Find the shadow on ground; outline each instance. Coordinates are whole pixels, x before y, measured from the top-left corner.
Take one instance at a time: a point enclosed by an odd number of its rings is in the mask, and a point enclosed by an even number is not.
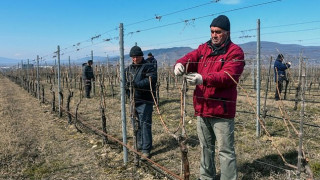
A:
[[[246,163],[240,166],[238,170],[244,174],[242,179],[245,180],[250,180],[255,179],[258,177],[256,176],[263,177],[268,177],[272,174],[276,173],[277,174],[284,174],[287,172],[284,170],[293,170],[287,166],[284,165],[284,163],[281,158],[278,154],[272,154],[259,159],[253,160],[253,162],[251,163]],[[294,165],[297,163],[297,159],[298,153],[295,151],[291,151],[283,155],[287,162]]]
[[[192,147],[195,147],[200,145],[200,143],[199,139],[197,135],[193,135],[189,136],[186,142],[186,144]]]
[[[153,156],[167,152],[168,152],[177,148],[179,148],[179,145],[176,139],[172,137],[169,137],[169,139],[167,138],[163,139],[152,147],[156,150],[152,152],[152,154]],[[186,144],[190,146],[195,147],[199,145],[199,141],[197,136],[193,135],[187,139]]]
[[[174,103],[178,100],[176,99],[166,99],[162,98],[165,100],[161,100],[159,103],[159,107],[160,107],[166,104]]]
[[[168,137],[163,139],[158,142],[153,146],[153,150],[154,149],[156,150],[152,152],[152,154],[153,156],[167,152],[173,150],[177,148],[179,148],[179,144],[177,143],[176,139],[175,139],[172,137]]]

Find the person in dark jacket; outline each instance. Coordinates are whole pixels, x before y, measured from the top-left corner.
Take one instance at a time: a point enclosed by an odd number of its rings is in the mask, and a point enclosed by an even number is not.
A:
[[[156,86],[157,80],[157,74],[153,64],[147,62],[143,57],[143,52],[139,46],[133,46],[130,51],[130,56],[132,60],[132,64],[125,69],[127,87],[132,86],[134,90],[135,113],[136,113],[138,120],[137,139],[138,145],[138,149],[142,151],[142,155],[149,158],[152,147],[152,117],[153,107],[154,101],[151,93],[155,96],[155,92],[154,91]],[[151,77],[151,84],[153,92],[151,92],[149,77]],[[127,93],[129,95],[128,90]]]
[[[157,67],[157,60],[156,60],[151,52],[148,53],[148,58],[146,60],[147,62],[152,64],[154,67],[157,72],[158,65]],[[158,105],[160,93],[159,92],[160,82],[157,82],[156,87],[156,91],[155,89],[156,93],[156,102]]]
[[[174,67],[174,71],[175,75],[180,76],[184,74],[188,83],[196,86],[193,97],[193,103],[195,111],[195,116],[197,116],[197,131],[200,142],[201,148],[200,179],[215,179],[216,174],[215,161],[215,141],[217,141],[220,162],[221,176],[221,180],[236,180],[237,176],[236,155],[234,145],[234,119],[236,110],[237,90],[237,85],[232,79],[238,82],[245,66],[243,50],[237,45],[233,43],[230,38],[230,22],[227,16],[221,15],[214,19],[210,25],[211,35],[211,39],[205,43],[200,45],[197,49],[189,53],[177,61]],[[232,77],[230,79],[229,73]]]
[[[291,64],[291,62],[285,63],[283,63],[284,57],[282,54],[279,54],[276,59],[274,65],[274,69],[275,81],[277,84],[277,86],[275,92],[275,99],[276,101],[280,99],[282,88],[283,90],[283,81],[287,81],[286,73],[286,69],[290,68]]]
[[[153,64],[156,71],[157,69],[157,60],[156,60],[151,52],[148,53],[148,59],[147,57],[146,61]]]
[[[92,66],[93,62],[93,60],[89,60],[87,64],[82,64],[84,65],[83,72],[83,78],[85,89],[85,96],[86,98],[90,98],[90,94],[92,86],[91,83],[93,81],[95,81],[95,79]]]

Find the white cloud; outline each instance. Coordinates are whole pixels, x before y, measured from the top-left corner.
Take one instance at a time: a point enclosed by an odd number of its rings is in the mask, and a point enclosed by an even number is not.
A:
[[[241,2],[241,0],[221,0],[220,3],[225,4],[240,4]]]
[[[15,53],[14,56],[16,57],[20,57],[22,55],[19,53]]]

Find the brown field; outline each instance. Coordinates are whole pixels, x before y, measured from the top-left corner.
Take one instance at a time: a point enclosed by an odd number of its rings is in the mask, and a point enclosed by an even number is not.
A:
[[[0,178],[5,179],[167,179],[144,165],[137,169],[133,163],[133,155],[129,153],[129,163],[124,166],[122,156],[122,146],[113,143],[104,145],[102,137],[96,135],[86,128],[80,127],[83,133],[77,132],[73,125],[68,125],[66,114],[59,118],[57,113],[51,111],[51,104],[42,104],[25,90],[7,78],[1,76],[0,81],[0,122],[1,143],[0,152]],[[291,125],[286,126],[279,108],[286,114],[286,119],[297,121],[292,124],[299,132],[300,108],[300,102],[297,111],[293,109],[297,81],[291,82],[288,91],[287,100],[279,101],[274,101],[274,81],[268,95],[267,103],[268,115],[264,120],[268,131],[272,135],[271,141],[264,132],[259,138],[256,137],[255,120],[256,98],[248,72],[244,72],[241,85],[247,92],[246,94],[239,86],[239,93],[235,126],[236,147],[239,179],[295,179],[297,171],[285,165],[275,148],[279,150],[289,164],[297,165],[297,152],[299,139]],[[163,127],[158,114],[154,108],[153,123],[153,141],[152,160],[180,176],[181,156],[179,146],[175,139],[171,137]],[[171,132],[177,129],[180,119],[180,96],[178,88],[172,81],[167,91],[165,77],[168,77],[164,69],[160,74],[160,101],[159,106],[162,116]],[[185,127],[188,138],[187,143],[191,174],[190,179],[198,179],[200,149],[196,131],[196,119],[193,115],[192,98],[192,87],[188,88],[186,105],[186,122]],[[107,127],[108,134],[122,140],[119,88],[115,77],[115,97],[111,95],[110,76],[105,76],[105,84]],[[315,179],[320,179],[320,146],[319,127],[305,126],[304,129],[303,146]],[[90,126],[101,129],[101,122],[99,105],[100,99],[100,90],[97,79],[95,96],[91,99],[83,99],[79,107],[79,116]],[[320,101],[318,80],[314,78],[312,87],[306,93],[306,104],[304,122],[320,126]],[[42,71],[41,82],[45,87],[45,98],[50,102],[52,98],[48,81],[46,74],[51,74],[46,70]],[[73,86],[73,80],[71,89],[74,93],[70,104],[73,114],[80,97],[79,88]],[[132,129],[129,117],[129,107],[127,103],[127,121],[128,143],[132,147]],[[263,111],[265,78],[262,78],[261,91],[261,114]],[[63,84],[64,108],[68,92],[67,85]],[[307,179],[307,174],[303,171],[300,179]],[[13,72],[12,75],[21,75],[21,72]]]

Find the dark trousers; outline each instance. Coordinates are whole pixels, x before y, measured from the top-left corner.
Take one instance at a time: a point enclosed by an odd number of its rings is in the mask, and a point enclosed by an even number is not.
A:
[[[137,138],[138,147],[143,151],[141,152],[149,153],[151,153],[150,152],[152,148],[152,118],[153,104],[137,104],[135,105],[136,107],[135,108],[138,119],[138,123]]]
[[[277,86],[275,94],[275,100],[279,100],[281,95],[281,92],[283,88],[283,80],[281,80],[277,82]],[[279,92],[278,94],[278,90],[279,88]]]
[[[85,96],[86,98],[90,98],[90,94],[92,86],[91,87],[91,82],[86,82],[85,87]]]

